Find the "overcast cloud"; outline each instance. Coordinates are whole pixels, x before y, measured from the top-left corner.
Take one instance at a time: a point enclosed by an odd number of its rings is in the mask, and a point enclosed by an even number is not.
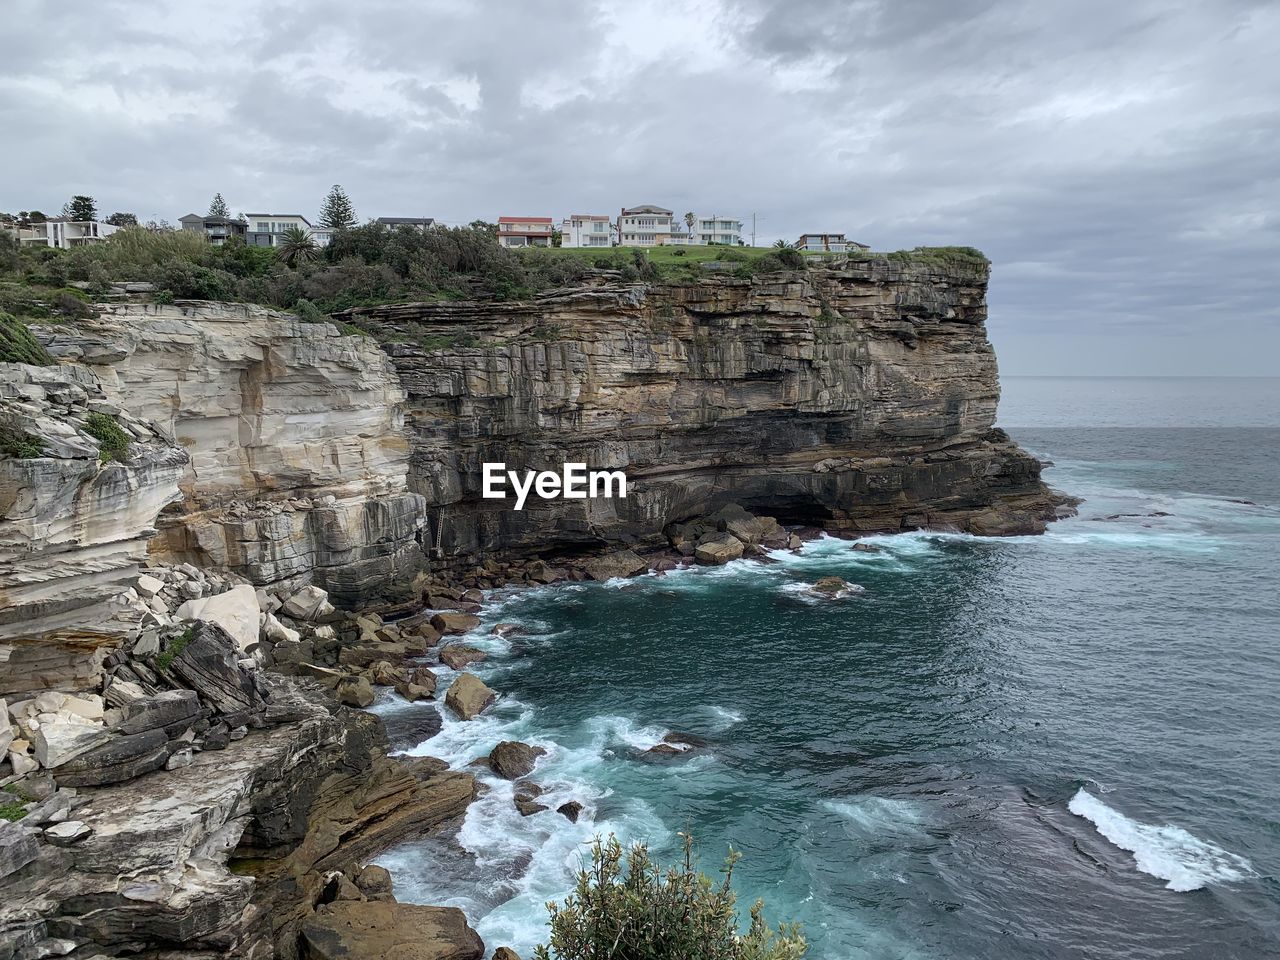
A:
[[[56,3],[7,0],[0,65],[0,210],[57,209],[72,193],[92,193],[103,212],[131,211],[146,219],[202,213],[217,190],[235,211],[315,214],[330,183],[343,183],[361,216],[427,216],[454,223],[514,214],[616,213],[620,206],[645,202],[757,220],[760,244],[808,231],[842,230],[880,250],[941,243],[977,245],[994,260],[991,330],[1006,374],[1275,374],[1280,345],[1280,3],[1243,0],[1168,2],[1073,0],[744,0],[473,2],[462,0],[290,0]]]

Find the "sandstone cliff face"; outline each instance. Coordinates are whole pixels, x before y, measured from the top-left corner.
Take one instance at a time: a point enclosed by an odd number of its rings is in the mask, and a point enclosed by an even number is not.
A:
[[[109,602],[135,582],[160,510],[180,497],[178,482],[187,461],[186,454],[146,423],[132,417],[108,399],[93,371],[80,365],[38,366],[0,363],[0,427],[11,437],[24,437],[40,446],[38,457],[0,456],[0,690],[10,692],[51,688],[72,689],[95,680],[102,645],[115,643],[130,629],[131,619]],[[130,440],[126,463],[101,459],[101,442],[85,429],[91,415],[109,418]]]
[[[430,525],[423,543],[436,560],[462,565],[496,552],[533,554],[657,540],[663,527],[732,501],[788,521],[853,532],[939,527],[986,533],[1040,532],[1061,500],[1041,484],[1038,463],[993,429],[998,393],[996,361],[985,331],[986,266],[885,259],[756,280],[719,278],[681,285],[609,284],[555,293],[523,305],[417,304],[354,310],[352,318],[376,327],[409,395],[407,425],[413,446],[409,486],[425,497]],[[565,460],[625,471],[634,486],[625,500],[532,501],[518,514],[509,502],[480,499],[481,463],[502,460],[511,469],[558,469]]]
[[[153,554],[164,559],[227,567],[259,584],[314,580],[341,600],[356,602],[411,574],[420,556],[415,538],[422,513],[422,499],[406,490],[407,442],[402,431],[403,392],[385,355],[367,337],[342,335],[330,324],[306,324],[289,315],[243,305],[199,303],[170,306],[125,304],[105,306],[101,317],[66,328],[38,328],[37,333],[55,357],[81,362],[98,374],[109,397],[136,417],[154,423],[191,455],[180,481],[182,504],[161,517]]]

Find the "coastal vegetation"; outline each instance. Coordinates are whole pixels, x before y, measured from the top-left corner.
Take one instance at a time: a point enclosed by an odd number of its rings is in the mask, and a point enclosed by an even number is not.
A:
[[[724,879],[718,884],[694,868],[692,836],[685,834],[682,861],[664,870],[651,856],[645,843],[636,843],[625,851],[615,836],[593,842],[591,867],[579,870],[575,889],[562,904],[550,903],[550,942],[535,949],[534,960],[671,960],[696,957],[700,960],[798,960],[807,952],[807,944],[797,925],[781,925],[775,932],[763,919],[763,902],[758,900],[751,909],[748,931],[742,934],[731,875],[739,854],[731,851],[723,869]]]
[[[690,282],[714,274],[745,278],[801,270],[834,255],[804,252],[788,247],[756,248],[721,245],[689,246],[509,249],[496,243],[493,225],[478,221],[466,227],[436,226],[428,229],[372,223],[339,227],[324,248],[300,230],[287,231],[279,247],[249,246],[237,238],[216,246],[199,233],[126,226],[100,243],[64,250],[45,247],[20,247],[10,235],[0,233],[0,310],[22,319],[75,319],[92,315],[91,302],[109,294],[113,283],[149,283],[156,303],[187,299],[249,302],[298,312],[306,319],[320,319],[347,308],[395,303],[465,299],[522,300],[548,290],[575,285],[593,271],[613,270],[622,281]],[[986,265],[982,253],[969,247],[937,247],[890,253],[889,260],[937,265]],[[332,220],[343,222],[353,213],[339,186],[326,202]],[[858,252],[847,256],[860,260],[883,255]]]

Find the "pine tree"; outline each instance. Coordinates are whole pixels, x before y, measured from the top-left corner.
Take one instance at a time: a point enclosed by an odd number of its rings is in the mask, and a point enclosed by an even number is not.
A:
[[[84,195],[75,195],[69,202],[65,204],[62,211],[63,215],[73,221],[91,221],[96,220],[97,216],[96,202],[92,197]]]
[[[230,218],[229,209],[222,195],[218,191],[211,202],[208,212],[206,216],[210,218],[218,217],[223,218]]]
[[[349,228],[357,225],[357,219],[352,202],[339,184],[334,184],[322,205],[320,216],[320,225],[329,228]]]

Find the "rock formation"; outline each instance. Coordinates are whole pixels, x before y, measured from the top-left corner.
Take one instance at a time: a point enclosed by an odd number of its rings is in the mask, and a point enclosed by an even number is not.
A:
[[[110,400],[141,420],[152,423],[192,456],[179,482],[183,496],[180,508],[163,516],[152,553],[161,558],[229,568],[256,584],[316,582],[341,601],[352,603],[377,595],[396,581],[410,578],[421,556],[415,538],[423,513],[421,499],[405,489],[408,446],[402,428],[404,394],[384,353],[367,336],[343,336],[332,324],[306,324],[289,315],[242,304],[178,304],[174,306],[113,303],[104,307],[100,317],[69,327],[37,327],[37,334],[53,357],[80,362],[99,375]]]
[[[584,550],[657,542],[664,527],[731,502],[781,520],[852,533],[937,527],[991,534],[1039,532],[1063,500],[1042,485],[1039,464],[993,427],[999,390],[995,358],[985,330],[987,267],[976,262],[879,258],[754,280],[723,277],[676,285],[608,283],[547,294],[529,304],[431,303],[354,309],[349,317],[378,331],[408,393],[407,425],[412,445],[409,487],[425,497],[430,527],[423,542],[437,562],[471,565],[484,556]],[[521,512],[480,496],[481,464],[502,461],[510,471],[557,469],[566,461],[626,471],[631,487],[625,499],[530,501]]]

